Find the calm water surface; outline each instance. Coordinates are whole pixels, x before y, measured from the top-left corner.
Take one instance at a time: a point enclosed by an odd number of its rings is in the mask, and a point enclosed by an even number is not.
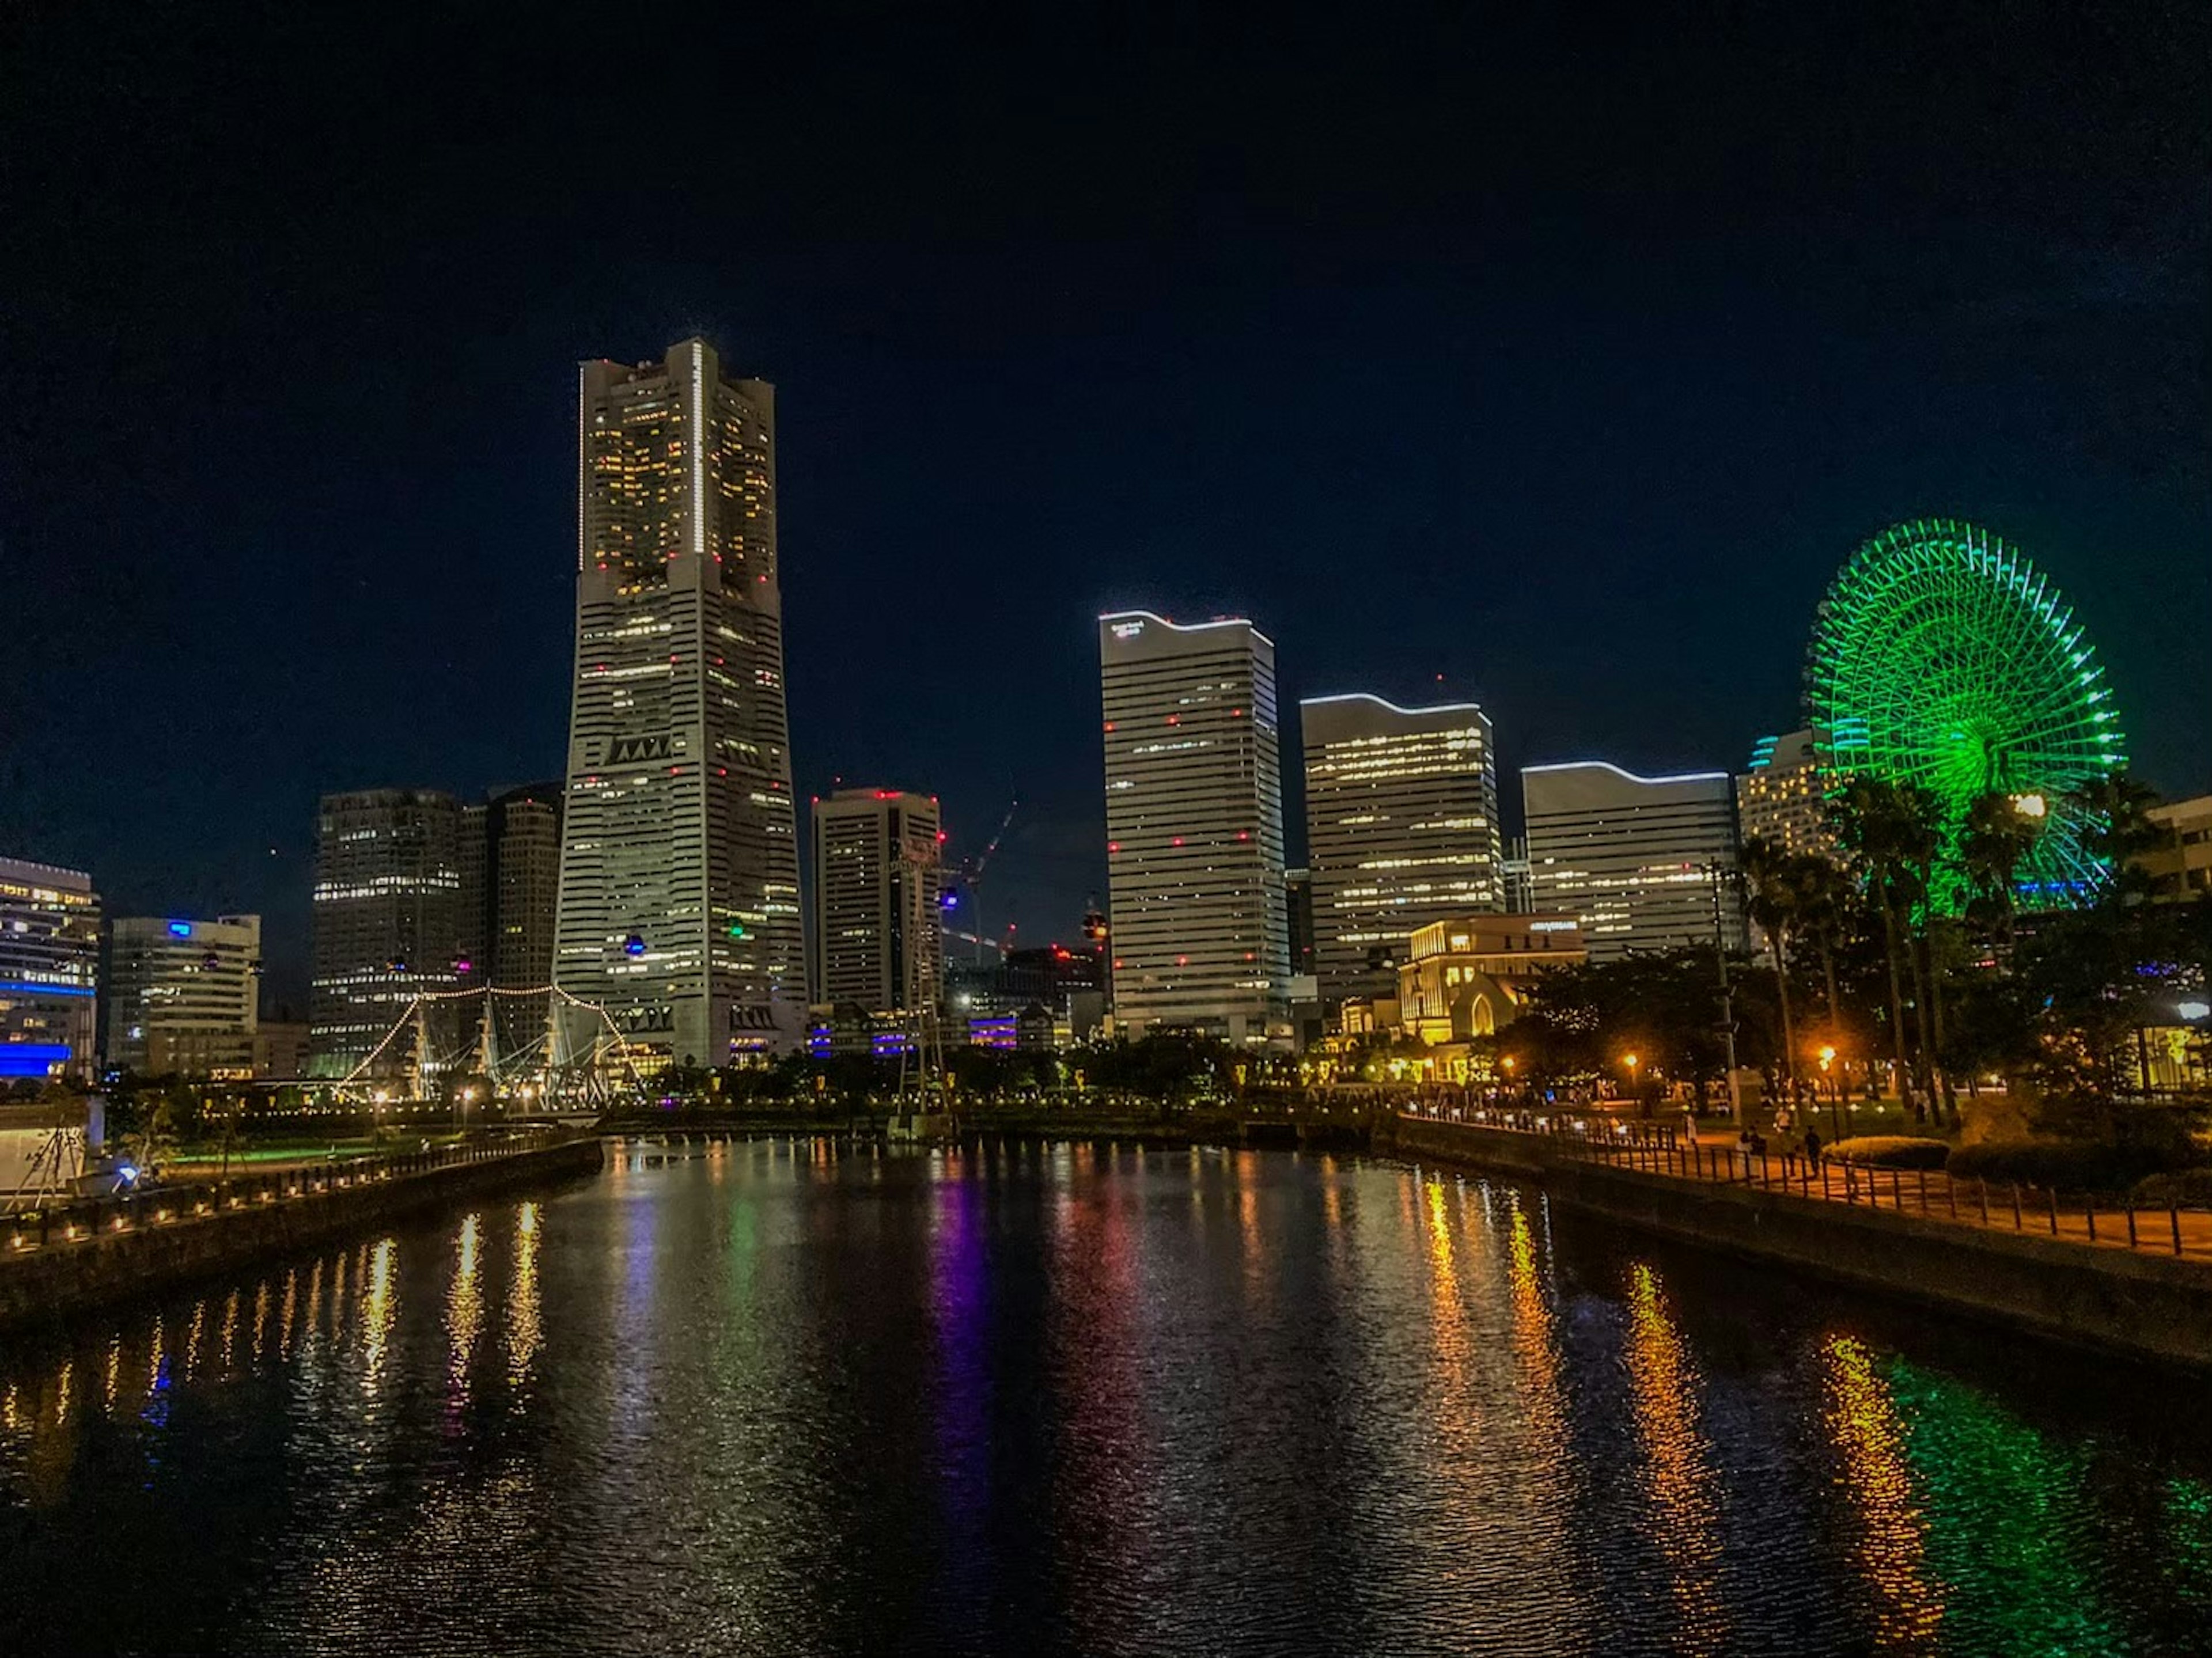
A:
[[[0,1652],[753,1653],[2142,1653],[2212,1652],[2212,1448],[2203,1387],[2027,1351],[1618,1234],[1510,1185],[1324,1157],[1054,1148],[889,1156],[787,1142],[739,1145],[398,1230],[0,1355]]]

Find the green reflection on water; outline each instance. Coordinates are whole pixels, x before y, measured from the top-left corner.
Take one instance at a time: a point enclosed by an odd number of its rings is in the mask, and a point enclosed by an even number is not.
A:
[[[2081,1567],[2081,1550],[2101,1531],[2084,1485],[2087,1456],[2056,1448],[2046,1436],[1965,1384],[1893,1357],[1884,1367],[1904,1428],[1904,1448],[1925,1509],[1925,1564],[1942,1589],[1945,1647],[1957,1651],[2083,1655],[2130,1651],[2096,1586]]]

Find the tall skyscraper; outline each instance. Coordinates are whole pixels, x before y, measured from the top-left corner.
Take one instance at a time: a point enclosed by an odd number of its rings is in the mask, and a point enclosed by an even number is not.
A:
[[[88,874],[26,860],[0,858],[0,1084],[88,1071],[94,1061],[101,907]]]
[[[247,1078],[255,1075],[261,940],[260,917],[233,914],[210,920],[154,917],[117,918],[109,925],[101,1008],[103,1063],[143,1074]]]
[[[1195,1028],[1239,1042],[1288,1039],[1289,949],[1273,643],[1244,619],[1182,626],[1144,610],[1100,617],[1114,1005],[1118,1022],[1133,1035],[1156,1029]]]
[[[894,790],[848,789],[813,803],[812,880],[814,884],[819,1001],[854,1005],[873,1015],[936,1006],[943,989],[939,808],[933,798]]]
[[[804,1042],[805,971],[784,685],[775,508],[774,390],[765,381],[726,376],[713,349],[695,338],[641,366],[587,361],[580,371],[576,644],[554,979],[560,989],[604,1008],[632,1043],[678,1060],[712,1064]],[[586,1058],[605,1029],[595,1011],[558,1010],[556,1058]]]
[[[1304,758],[1309,864],[1311,870],[1315,961],[1322,1000],[1331,1005],[1348,996],[1394,996],[1411,934],[1432,922],[1504,907],[1495,759],[1491,723],[1478,706],[1467,702],[1407,709],[1369,694],[1304,699],[1299,704]]]
[[[1835,841],[1824,820],[1826,780],[1815,760],[1812,731],[1802,730],[1784,735],[1761,738],[1754,745],[1747,772],[1735,779],[1740,828],[1743,839],[1763,838],[1790,853],[1836,853]]]
[[[461,987],[501,992],[492,998],[496,1055],[508,1055],[545,1037],[550,996],[516,994],[550,985],[559,872],[562,783],[550,780],[503,791],[484,803],[462,805],[459,835],[461,944],[456,969]],[[468,1010],[468,1019],[481,1019],[481,1007]]]
[[[1635,950],[1662,950],[1712,943],[1716,931],[1716,884],[1719,893],[1719,928],[1728,949],[1742,950],[1747,938],[1740,895],[1733,877],[1738,863],[1733,779],[1725,772],[1644,779],[1604,762],[1527,767],[1521,772],[1535,908],[1575,918],[1591,960],[1613,959]]]
[[[469,926],[461,907],[460,808],[452,795],[430,790],[380,789],[325,795],[318,814],[309,1014],[313,1073],[321,1078],[344,1077],[369,1058],[416,999],[457,989]],[[373,1073],[396,1078],[411,1074],[417,1059],[415,1039],[404,1031],[377,1056]],[[434,1064],[459,1042],[461,1009],[448,1002],[427,1021]]]

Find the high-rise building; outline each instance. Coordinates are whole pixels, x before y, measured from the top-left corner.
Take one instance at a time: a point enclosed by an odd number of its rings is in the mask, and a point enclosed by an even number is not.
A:
[[[257,915],[228,915],[211,920],[140,917],[118,918],[109,924],[101,1006],[103,1064],[146,1075],[170,1075],[243,1079],[255,1076],[262,924]]]
[[[1100,617],[1114,1006],[1118,1023],[1135,1035],[1154,1029],[1196,1029],[1239,1042],[1287,1039],[1289,952],[1273,642],[1243,619],[1181,626],[1145,610]]]
[[[1501,878],[1506,913],[1516,915],[1530,914],[1534,908],[1532,876],[1526,835],[1508,837],[1505,845],[1505,853],[1501,864]]]
[[[1592,960],[1613,959],[1635,950],[1662,950],[1714,942],[1717,923],[1727,949],[1742,950],[1747,938],[1736,872],[1737,838],[1732,777],[1725,772],[1644,779],[1604,762],[1526,767],[1522,774],[1534,902],[1539,910],[1573,917]]]
[[[417,1064],[417,1043],[404,1032],[386,1045],[384,1039],[418,997],[452,992],[460,985],[459,965],[472,925],[461,911],[460,808],[452,795],[429,790],[380,789],[325,795],[318,813],[309,1018],[314,1074],[326,1078],[345,1077],[383,1045],[374,1074],[397,1078],[410,1074]],[[461,1040],[462,1009],[449,1001],[425,1022],[434,1066]]]
[[[100,924],[100,902],[86,872],[0,857],[0,1084],[88,1071],[94,1059]]]
[[[1407,709],[1369,694],[1304,698],[1300,705],[1316,966],[1322,1002],[1332,1005],[1348,996],[1393,995],[1412,933],[1434,921],[1505,907],[1492,724],[1478,706],[1468,702]]]
[[[814,800],[812,859],[819,1001],[850,1005],[872,1014],[935,1007],[943,993],[940,815],[935,799],[895,790],[857,788]]]
[[[546,1034],[550,998],[539,993],[551,982],[561,849],[562,784],[542,782],[503,791],[483,804],[462,808],[461,895],[465,968],[459,974],[464,988],[490,987],[498,1055],[509,1055],[542,1039]]]
[[[1761,837],[1790,853],[1814,853],[1832,856],[1837,847],[1825,817],[1826,777],[1816,763],[1812,731],[1760,738],[1754,744],[1747,772],[1735,778],[1740,831],[1745,841]]]
[[[578,576],[574,667],[554,981],[566,993],[602,1007],[630,1042],[677,1060],[708,1065],[804,1042],[806,981],[784,682],[776,528],[774,390],[765,381],[726,376],[713,349],[694,338],[636,367],[596,361],[580,365],[579,402]],[[562,1008],[556,1058],[580,1060],[594,1050],[605,1028],[597,1011]]]

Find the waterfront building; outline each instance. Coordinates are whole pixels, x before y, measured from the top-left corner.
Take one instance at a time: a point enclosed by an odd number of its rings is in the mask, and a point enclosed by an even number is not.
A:
[[[465,987],[489,987],[497,1056],[512,1055],[547,1035],[550,1000],[543,990],[551,983],[561,850],[562,784],[550,780],[502,791],[481,805],[464,808],[462,909],[465,931],[461,982]]]
[[[1717,927],[1726,948],[1738,951],[1747,946],[1740,887],[1733,778],[1724,771],[1645,779],[1603,761],[1524,768],[1522,775],[1534,899],[1539,911],[1574,916],[1591,959],[1613,959],[1635,950],[1662,950],[1714,943]]]
[[[372,1074],[396,1078],[414,1075],[420,1057],[433,1069],[444,1066],[460,1039],[463,1023],[459,1002],[435,1004],[423,1023],[433,1052],[418,1057],[416,1040],[404,1032],[387,1044],[384,1039],[420,996],[442,996],[459,988],[467,924],[461,906],[461,809],[453,795],[432,790],[377,789],[325,795],[318,812],[312,920],[312,974],[309,1005],[313,1072],[320,1078],[343,1078],[377,1054]]]
[[[1808,729],[1781,735],[1763,737],[1754,744],[1747,771],[1735,780],[1740,833],[1745,842],[1759,837],[1790,853],[1814,853],[1832,857],[1838,848],[1825,817],[1826,774],[1816,762],[1814,733]]]
[[[1146,610],[1108,614],[1099,619],[1114,1006],[1117,1027],[1134,1036],[1156,1029],[1196,1029],[1239,1042],[1288,1040],[1289,944],[1273,642],[1243,618],[1182,626]]]
[[[2212,796],[2201,796],[2148,809],[2145,817],[2160,833],[2160,843],[2136,855],[2136,863],[2149,878],[2149,895],[2154,902],[2212,901]]]
[[[261,921],[256,914],[199,920],[164,917],[121,917],[109,923],[100,1004],[103,1065],[145,1075],[168,1075],[242,1080],[254,1076],[261,965]]]
[[[1322,1002],[1391,993],[1413,932],[1445,916],[1504,908],[1493,737],[1490,720],[1472,702],[1405,708],[1370,694],[1349,694],[1301,701],[1315,967]]]
[[[553,981],[564,992],[603,1008],[630,1043],[671,1060],[712,1065],[796,1047],[805,1040],[806,979],[786,705],[777,544],[774,388],[763,380],[726,375],[712,348],[695,338],[641,366],[587,361],[579,369],[577,624]],[[561,1006],[556,1058],[579,1061],[596,1053],[606,1029],[598,1011]]]
[[[88,873],[22,859],[0,858],[0,1084],[89,1071],[94,1054],[101,905]]]
[[[1449,1045],[1492,1035],[1510,1024],[1545,973],[1588,960],[1576,918],[1564,914],[1506,914],[1477,912],[1425,925],[1412,936],[1408,960],[1399,969],[1397,994],[1401,1028],[1432,1046]]]
[[[941,819],[936,799],[897,790],[854,788],[813,801],[812,873],[819,1003],[854,1005],[872,1015],[935,1007],[943,993]]]

